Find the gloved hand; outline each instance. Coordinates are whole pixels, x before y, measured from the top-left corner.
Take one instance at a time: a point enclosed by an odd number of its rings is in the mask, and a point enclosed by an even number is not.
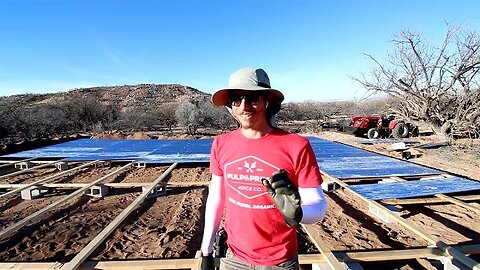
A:
[[[262,184],[266,187],[267,191],[273,199],[276,204],[278,209],[282,212],[285,220],[289,226],[293,226],[299,224],[303,216],[303,212],[301,206],[301,200],[300,195],[297,188],[288,177],[287,172],[283,169],[273,174],[269,179],[262,179]]]
[[[201,259],[200,269],[203,270],[213,270],[215,269],[214,266],[213,254],[211,253],[210,253],[206,256],[205,257],[202,253],[200,260]]]

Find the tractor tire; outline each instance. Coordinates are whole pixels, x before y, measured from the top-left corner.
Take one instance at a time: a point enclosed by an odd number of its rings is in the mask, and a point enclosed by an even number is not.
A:
[[[370,128],[367,133],[367,137],[370,139],[378,139],[380,136],[380,131],[376,128]]]
[[[392,130],[392,136],[395,138],[404,138],[408,137],[409,133],[409,131],[408,127],[405,123],[401,122],[399,122]]]

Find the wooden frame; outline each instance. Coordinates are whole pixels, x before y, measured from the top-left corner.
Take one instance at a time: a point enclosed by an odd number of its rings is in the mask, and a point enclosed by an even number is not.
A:
[[[111,176],[119,173],[123,171],[128,168],[132,168],[131,163],[127,163],[129,164],[123,166],[115,171],[111,172],[104,176],[77,190],[67,196],[32,214],[24,218],[18,222],[6,228],[0,232],[0,238],[17,229],[18,229],[29,222],[31,222],[41,217],[41,216],[57,206],[58,206],[66,202],[72,198],[82,193],[89,188],[101,182],[107,178]]]
[[[18,175],[34,170],[39,169],[50,166],[60,161],[51,161],[53,162],[46,163],[33,167],[23,170],[18,171],[3,175],[0,175],[0,179],[6,178],[9,177]]]
[[[343,263],[352,262],[370,262],[418,258],[453,257],[471,269],[480,269],[479,264],[465,255],[467,254],[480,253],[480,244],[465,246],[451,246],[416,227],[413,223],[400,217],[381,204],[398,204],[440,202],[450,202],[478,213],[478,208],[463,201],[480,200],[480,195],[457,196],[452,197],[442,194],[438,194],[433,198],[401,199],[391,199],[378,202],[370,200],[353,191],[345,182],[322,172],[326,179],[339,185],[369,204],[374,206],[406,228],[430,243],[434,247],[429,247],[401,250],[332,252],[312,227],[314,225],[302,225],[303,229],[320,252],[320,254],[299,254],[299,260],[301,264],[327,263],[333,269],[346,269]],[[199,262],[199,258],[183,259],[141,260],[129,261],[85,261],[88,257],[128,216],[143,201],[153,188],[157,185],[176,167],[176,162],[166,170],[161,176],[151,183],[107,183],[103,185],[114,187],[149,187],[126,208],[111,222],[83,249],[69,262],[64,264],[58,263],[0,263],[0,269],[43,269],[47,268],[66,269],[197,269]],[[80,188],[68,196],[38,211],[0,232],[1,237],[40,217],[47,212],[107,178],[132,166],[132,162],[90,183],[59,183],[41,184],[46,187],[57,188]],[[63,171],[57,175],[36,181],[31,184],[0,184],[0,188],[13,188],[15,192],[60,176],[72,170],[88,165],[84,164],[70,170]],[[172,182],[164,184],[172,186],[206,186],[209,182]],[[395,181],[402,181],[410,177],[386,177]],[[364,180],[371,180],[380,178],[370,178]],[[437,178],[444,175],[431,176]]]
[[[67,188],[65,189],[74,188],[80,188],[89,184],[87,183],[49,183],[41,185],[44,187],[51,188]],[[123,183],[104,183],[103,185],[114,188],[128,188],[143,187],[151,185],[151,183],[134,183],[136,182],[128,183]],[[191,186],[208,186],[209,182],[204,181],[202,182],[170,182],[164,183],[168,186],[188,187]],[[31,184],[0,184],[0,189],[7,189],[28,188]],[[0,197],[1,198],[3,194]]]
[[[326,173],[322,171],[322,175],[332,180],[365,202],[378,208],[380,211],[399,223],[431,244],[434,245],[450,256],[451,256],[459,261],[463,264],[471,269],[480,270],[480,264],[454,248],[445,243],[444,241],[433,236],[417,227],[414,223],[405,219],[394,213],[379,203],[366,198],[354,191],[346,184],[340,180],[331,176]]]
[[[108,237],[125,218],[135,210],[138,206],[160,182],[164,180],[178,164],[179,163],[174,163],[159,177],[147,188],[143,191],[141,195],[136,198],[127,208],[123,210],[121,214],[119,215],[103,230],[83,249],[68,263],[62,268],[70,270],[77,269],[100,244]]]
[[[5,164],[0,165],[0,168],[3,168],[8,167],[14,165],[18,163],[30,161],[36,159],[36,157],[30,157],[32,158],[28,158],[23,160],[8,162]]]
[[[79,166],[68,170],[62,171],[54,175],[33,182],[29,184],[24,184],[13,190],[2,194],[0,194],[0,198],[16,193],[33,186],[36,185],[40,184],[49,180],[55,179],[65,174],[72,172],[99,162],[99,160],[97,160]]]
[[[161,269],[191,269],[198,265],[198,258],[191,258],[189,259],[160,259],[138,260],[99,261],[87,261],[81,264],[77,269],[86,270],[91,270],[95,269],[102,270],[128,270]],[[333,252],[333,255],[341,262],[371,262],[409,259],[446,256],[446,254],[437,248],[411,248],[413,249],[399,250],[367,251],[345,252]],[[0,269],[19,269],[28,270],[51,269],[57,269],[65,265],[57,262],[4,262],[0,264]],[[299,264],[308,264],[325,263],[326,261],[322,254],[299,254]],[[455,246],[456,249],[466,254],[480,254],[480,244],[474,245]]]

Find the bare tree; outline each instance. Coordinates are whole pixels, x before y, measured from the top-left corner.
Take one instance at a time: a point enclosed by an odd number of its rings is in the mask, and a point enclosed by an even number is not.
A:
[[[173,103],[166,103],[165,104],[161,104],[158,108],[154,109],[153,114],[155,116],[158,127],[165,128],[170,131],[171,131],[173,127],[177,124],[177,122],[175,118],[175,110],[177,109],[178,105],[179,104]]]
[[[458,135],[471,135],[478,136],[480,130],[479,126],[480,116],[479,72],[480,68],[480,39],[477,33],[473,31],[469,32],[461,31],[459,27],[455,27],[447,24],[447,31],[441,45],[437,47],[429,44],[417,34],[407,31],[402,31],[393,38],[394,50],[385,62],[381,62],[371,55],[366,54],[376,65],[368,75],[363,74],[359,77],[350,77],[358,82],[369,91],[386,94],[395,98],[399,101],[393,109],[398,115],[411,120],[422,120],[428,122],[440,133]]]

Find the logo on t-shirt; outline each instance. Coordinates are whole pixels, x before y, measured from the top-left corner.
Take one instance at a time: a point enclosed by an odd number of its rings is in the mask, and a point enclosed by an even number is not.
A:
[[[224,174],[227,185],[244,197],[250,199],[252,199],[266,194],[266,190],[261,181],[264,178],[268,178],[275,172],[280,169],[269,163],[254,156],[249,156],[227,163],[224,168]]]

